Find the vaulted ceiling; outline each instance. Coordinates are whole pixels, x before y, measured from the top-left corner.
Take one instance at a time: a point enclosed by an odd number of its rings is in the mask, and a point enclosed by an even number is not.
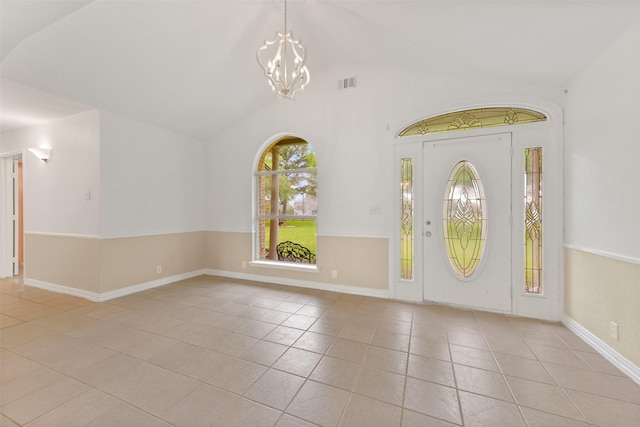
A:
[[[107,109],[199,139],[208,137],[274,98],[254,57],[259,46],[283,27],[283,4],[281,0],[0,0],[1,93],[0,123],[2,132],[93,108]],[[307,48],[312,80],[327,67],[337,64],[408,68],[427,73],[457,73],[561,88],[634,24],[640,23],[640,1],[522,0],[485,1],[347,0],[288,0],[288,26]]]

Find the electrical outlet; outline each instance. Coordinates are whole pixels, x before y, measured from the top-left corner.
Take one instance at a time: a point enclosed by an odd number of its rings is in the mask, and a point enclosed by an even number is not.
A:
[[[331,276],[331,277],[335,279],[336,278],[338,277],[338,271],[334,269],[333,271],[332,269]]]
[[[161,265],[157,265],[156,270],[157,274],[163,273],[162,272],[162,267]]]
[[[617,323],[616,323],[612,321],[610,323],[610,336],[617,341],[618,339],[619,328]]]
[[[246,261],[242,261],[242,269],[246,269],[247,265]]]

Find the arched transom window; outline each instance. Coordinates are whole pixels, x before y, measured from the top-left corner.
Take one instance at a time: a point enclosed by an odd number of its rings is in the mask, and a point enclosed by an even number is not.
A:
[[[548,118],[545,115],[537,111],[522,108],[510,107],[488,107],[452,112],[421,120],[412,124],[401,131],[398,136],[403,137],[474,129],[521,124],[544,121]]]

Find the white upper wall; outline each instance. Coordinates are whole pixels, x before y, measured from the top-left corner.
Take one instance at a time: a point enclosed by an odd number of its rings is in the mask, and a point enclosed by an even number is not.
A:
[[[394,69],[342,65],[315,71],[310,84],[293,102],[278,100],[274,93],[271,104],[247,116],[244,120],[212,138],[207,146],[207,187],[206,226],[208,230],[248,232],[252,230],[252,175],[256,159],[266,143],[282,133],[294,133],[311,143],[317,155],[318,163],[319,235],[390,236],[395,205],[392,199],[393,186],[397,181],[393,175],[393,145],[399,141],[393,137],[402,127],[427,116],[473,105],[485,105],[492,102],[519,102],[534,99],[542,104],[561,101],[560,90],[493,80],[465,78],[453,75],[430,74]],[[356,89],[337,92],[338,80],[354,76],[358,79]],[[265,80],[264,91],[270,90]]]
[[[592,64],[571,82],[567,96],[565,130],[565,240],[569,244],[588,249],[640,260],[640,181],[638,176],[640,153],[640,122],[637,117],[640,109],[640,23],[615,43]]]
[[[109,112],[95,110],[40,125],[3,133],[0,140],[0,154],[23,152],[25,212],[25,232],[32,232],[101,237],[115,237],[199,231],[204,229],[204,143],[196,140]],[[50,160],[45,163],[26,150],[31,147],[45,147],[53,149]]]
[[[88,236],[96,237],[100,235],[100,162],[99,113],[95,110],[46,123],[41,125],[3,133],[0,139],[0,153],[23,152],[24,196],[24,226],[25,232],[49,233]],[[45,163],[26,150],[33,147],[48,148],[52,149],[50,159]]]
[[[100,169],[102,189],[101,237],[119,237],[197,231],[204,230],[204,209],[205,167],[203,142],[107,111],[101,111],[100,149]]]

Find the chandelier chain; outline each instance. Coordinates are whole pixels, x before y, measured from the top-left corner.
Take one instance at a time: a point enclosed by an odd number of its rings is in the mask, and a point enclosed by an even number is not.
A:
[[[288,1],[284,0],[284,34],[288,33],[287,32],[287,2]]]

